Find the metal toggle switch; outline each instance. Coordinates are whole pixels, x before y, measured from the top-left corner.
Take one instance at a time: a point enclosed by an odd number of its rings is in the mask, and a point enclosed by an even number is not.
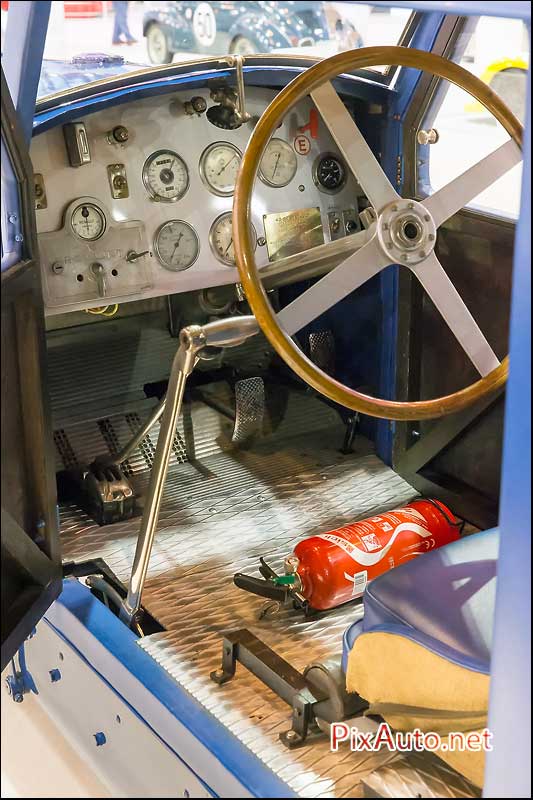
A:
[[[91,271],[96,279],[99,297],[105,297],[106,293],[106,287],[105,270],[102,264],[98,262],[96,262],[91,265]]]

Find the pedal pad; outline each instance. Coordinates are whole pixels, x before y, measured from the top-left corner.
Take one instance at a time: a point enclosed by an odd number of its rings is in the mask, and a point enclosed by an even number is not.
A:
[[[232,442],[242,446],[262,431],[265,411],[265,392],[264,381],[260,376],[238,380],[235,384],[235,420],[232,438]]]
[[[103,459],[94,461],[89,467],[84,466],[66,470],[58,476],[58,488],[60,493],[77,502],[86,513],[102,526],[130,518],[133,514],[135,506],[135,493],[128,479],[123,472],[120,466],[115,463]]]
[[[330,330],[325,330],[316,332],[310,333],[308,338],[310,360],[320,369],[329,375],[333,375],[335,368],[335,343],[333,335]]]

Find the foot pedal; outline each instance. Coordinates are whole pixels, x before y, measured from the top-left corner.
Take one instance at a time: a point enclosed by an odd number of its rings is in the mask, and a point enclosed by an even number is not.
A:
[[[130,518],[133,514],[135,506],[135,493],[128,479],[123,472],[120,466],[113,462],[101,459],[96,460],[89,466],[84,466],[66,470],[58,476],[58,488],[60,496],[73,500],[79,504],[81,508],[101,526],[124,520]]]
[[[254,377],[240,380],[235,383],[235,420],[232,438],[233,443],[243,445],[262,432],[265,409],[265,391],[263,379],[259,377]]]
[[[333,376],[335,369],[335,343],[333,335],[329,330],[310,333],[308,338],[310,360],[320,369],[327,374]]]

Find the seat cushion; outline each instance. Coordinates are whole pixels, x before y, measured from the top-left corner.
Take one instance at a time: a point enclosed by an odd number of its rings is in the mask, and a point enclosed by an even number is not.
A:
[[[436,549],[384,574],[368,585],[364,598],[364,619],[350,627],[344,635],[343,664],[346,672],[349,654],[359,634],[380,631],[403,636],[457,665],[489,675],[494,609],[499,531],[495,529],[465,537],[442,548]]]
[[[344,634],[343,657],[347,691],[358,693],[369,702],[369,713],[380,715],[395,729],[433,731],[444,737],[452,731],[481,731],[487,724],[491,639],[495,597],[495,581],[499,536],[496,530],[470,536],[419,557],[377,578],[367,587],[364,597],[364,618],[350,627]],[[484,752],[471,752],[465,754],[441,751],[439,755],[480,786],[483,778]]]

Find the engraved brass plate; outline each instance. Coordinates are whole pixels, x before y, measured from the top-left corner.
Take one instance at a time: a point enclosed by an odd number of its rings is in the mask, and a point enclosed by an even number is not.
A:
[[[288,256],[302,252],[324,243],[324,235],[320,211],[318,207],[296,210],[295,211],[270,213],[263,216],[264,225],[269,261],[275,261]]]

